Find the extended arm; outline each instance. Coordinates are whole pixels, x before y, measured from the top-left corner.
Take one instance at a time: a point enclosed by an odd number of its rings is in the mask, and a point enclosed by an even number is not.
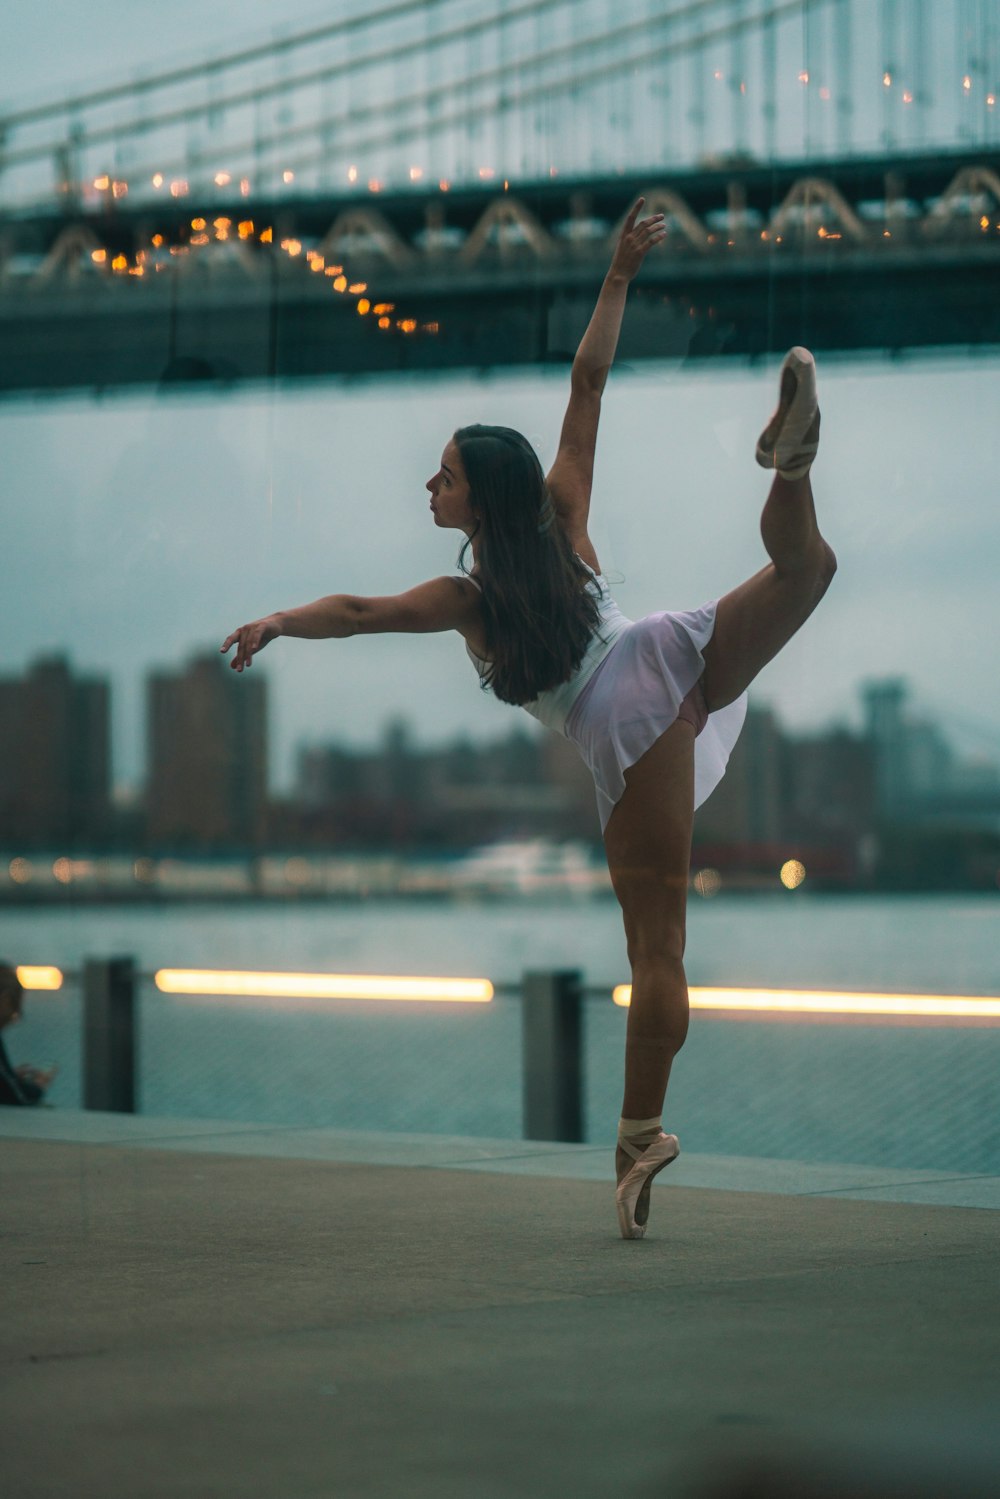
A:
[[[280,635],[315,640],[388,632],[425,633],[455,629],[463,632],[474,624],[479,608],[479,595],[473,584],[445,575],[398,595],[383,597],[330,595],[303,606],[277,612],[239,628],[227,637],[220,649],[224,654],[235,642],[237,650],[230,664],[238,672],[251,665],[253,656]]]
[[[616,351],[629,284],[636,274],[649,250],[664,239],[666,233],[662,214],[637,222],[645,199],[639,198],[628,214],[592,316],[572,365],[570,398],[562,428],[558,454],[547,481],[557,515],[567,532],[586,531],[602,392]]]

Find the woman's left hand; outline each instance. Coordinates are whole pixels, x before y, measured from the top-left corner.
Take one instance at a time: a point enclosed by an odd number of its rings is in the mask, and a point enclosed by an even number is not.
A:
[[[236,654],[229,663],[232,668],[239,672],[251,665],[254,655],[281,634],[280,624],[276,616],[272,615],[242,626],[227,637],[220,648],[222,653],[227,652],[235,642],[237,646]]]
[[[638,222],[638,217],[646,200],[641,196],[629,212],[619,238],[610,267],[609,275],[622,277],[627,280],[633,279],[650,249],[664,240],[666,236],[665,216],[661,212]]]

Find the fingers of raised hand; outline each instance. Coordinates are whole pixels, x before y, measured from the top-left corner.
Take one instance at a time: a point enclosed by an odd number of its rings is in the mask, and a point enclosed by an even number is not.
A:
[[[664,237],[666,232],[665,223],[665,215],[660,213],[642,221],[639,225],[636,232],[647,242],[651,242],[657,237]]]
[[[624,227],[624,233],[629,234],[634,227],[640,212],[646,200],[640,196],[632,207],[627,216]]]

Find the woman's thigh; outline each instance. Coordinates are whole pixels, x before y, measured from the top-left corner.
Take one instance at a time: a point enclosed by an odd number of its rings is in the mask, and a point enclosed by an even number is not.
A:
[[[672,956],[682,957],[693,818],[695,729],[684,720],[676,720],[625,774],[625,791],[615,807],[605,829],[604,842],[613,888],[622,908],[631,957],[648,949],[679,948]]]
[[[765,665],[773,659],[811,615],[828,588],[833,572],[806,572],[798,574],[779,574],[770,564],[718,601],[714,633],[704,650],[705,669],[701,681],[709,711],[716,711],[732,702],[743,693]]]

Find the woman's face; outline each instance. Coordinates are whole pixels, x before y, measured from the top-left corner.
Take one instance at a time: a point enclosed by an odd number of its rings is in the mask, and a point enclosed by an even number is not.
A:
[[[430,507],[438,527],[462,529],[467,535],[478,526],[478,518],[470,505],[470,491],[458,446],[453,438],[445,446],[438,472],[425,485],[431,496]]]

